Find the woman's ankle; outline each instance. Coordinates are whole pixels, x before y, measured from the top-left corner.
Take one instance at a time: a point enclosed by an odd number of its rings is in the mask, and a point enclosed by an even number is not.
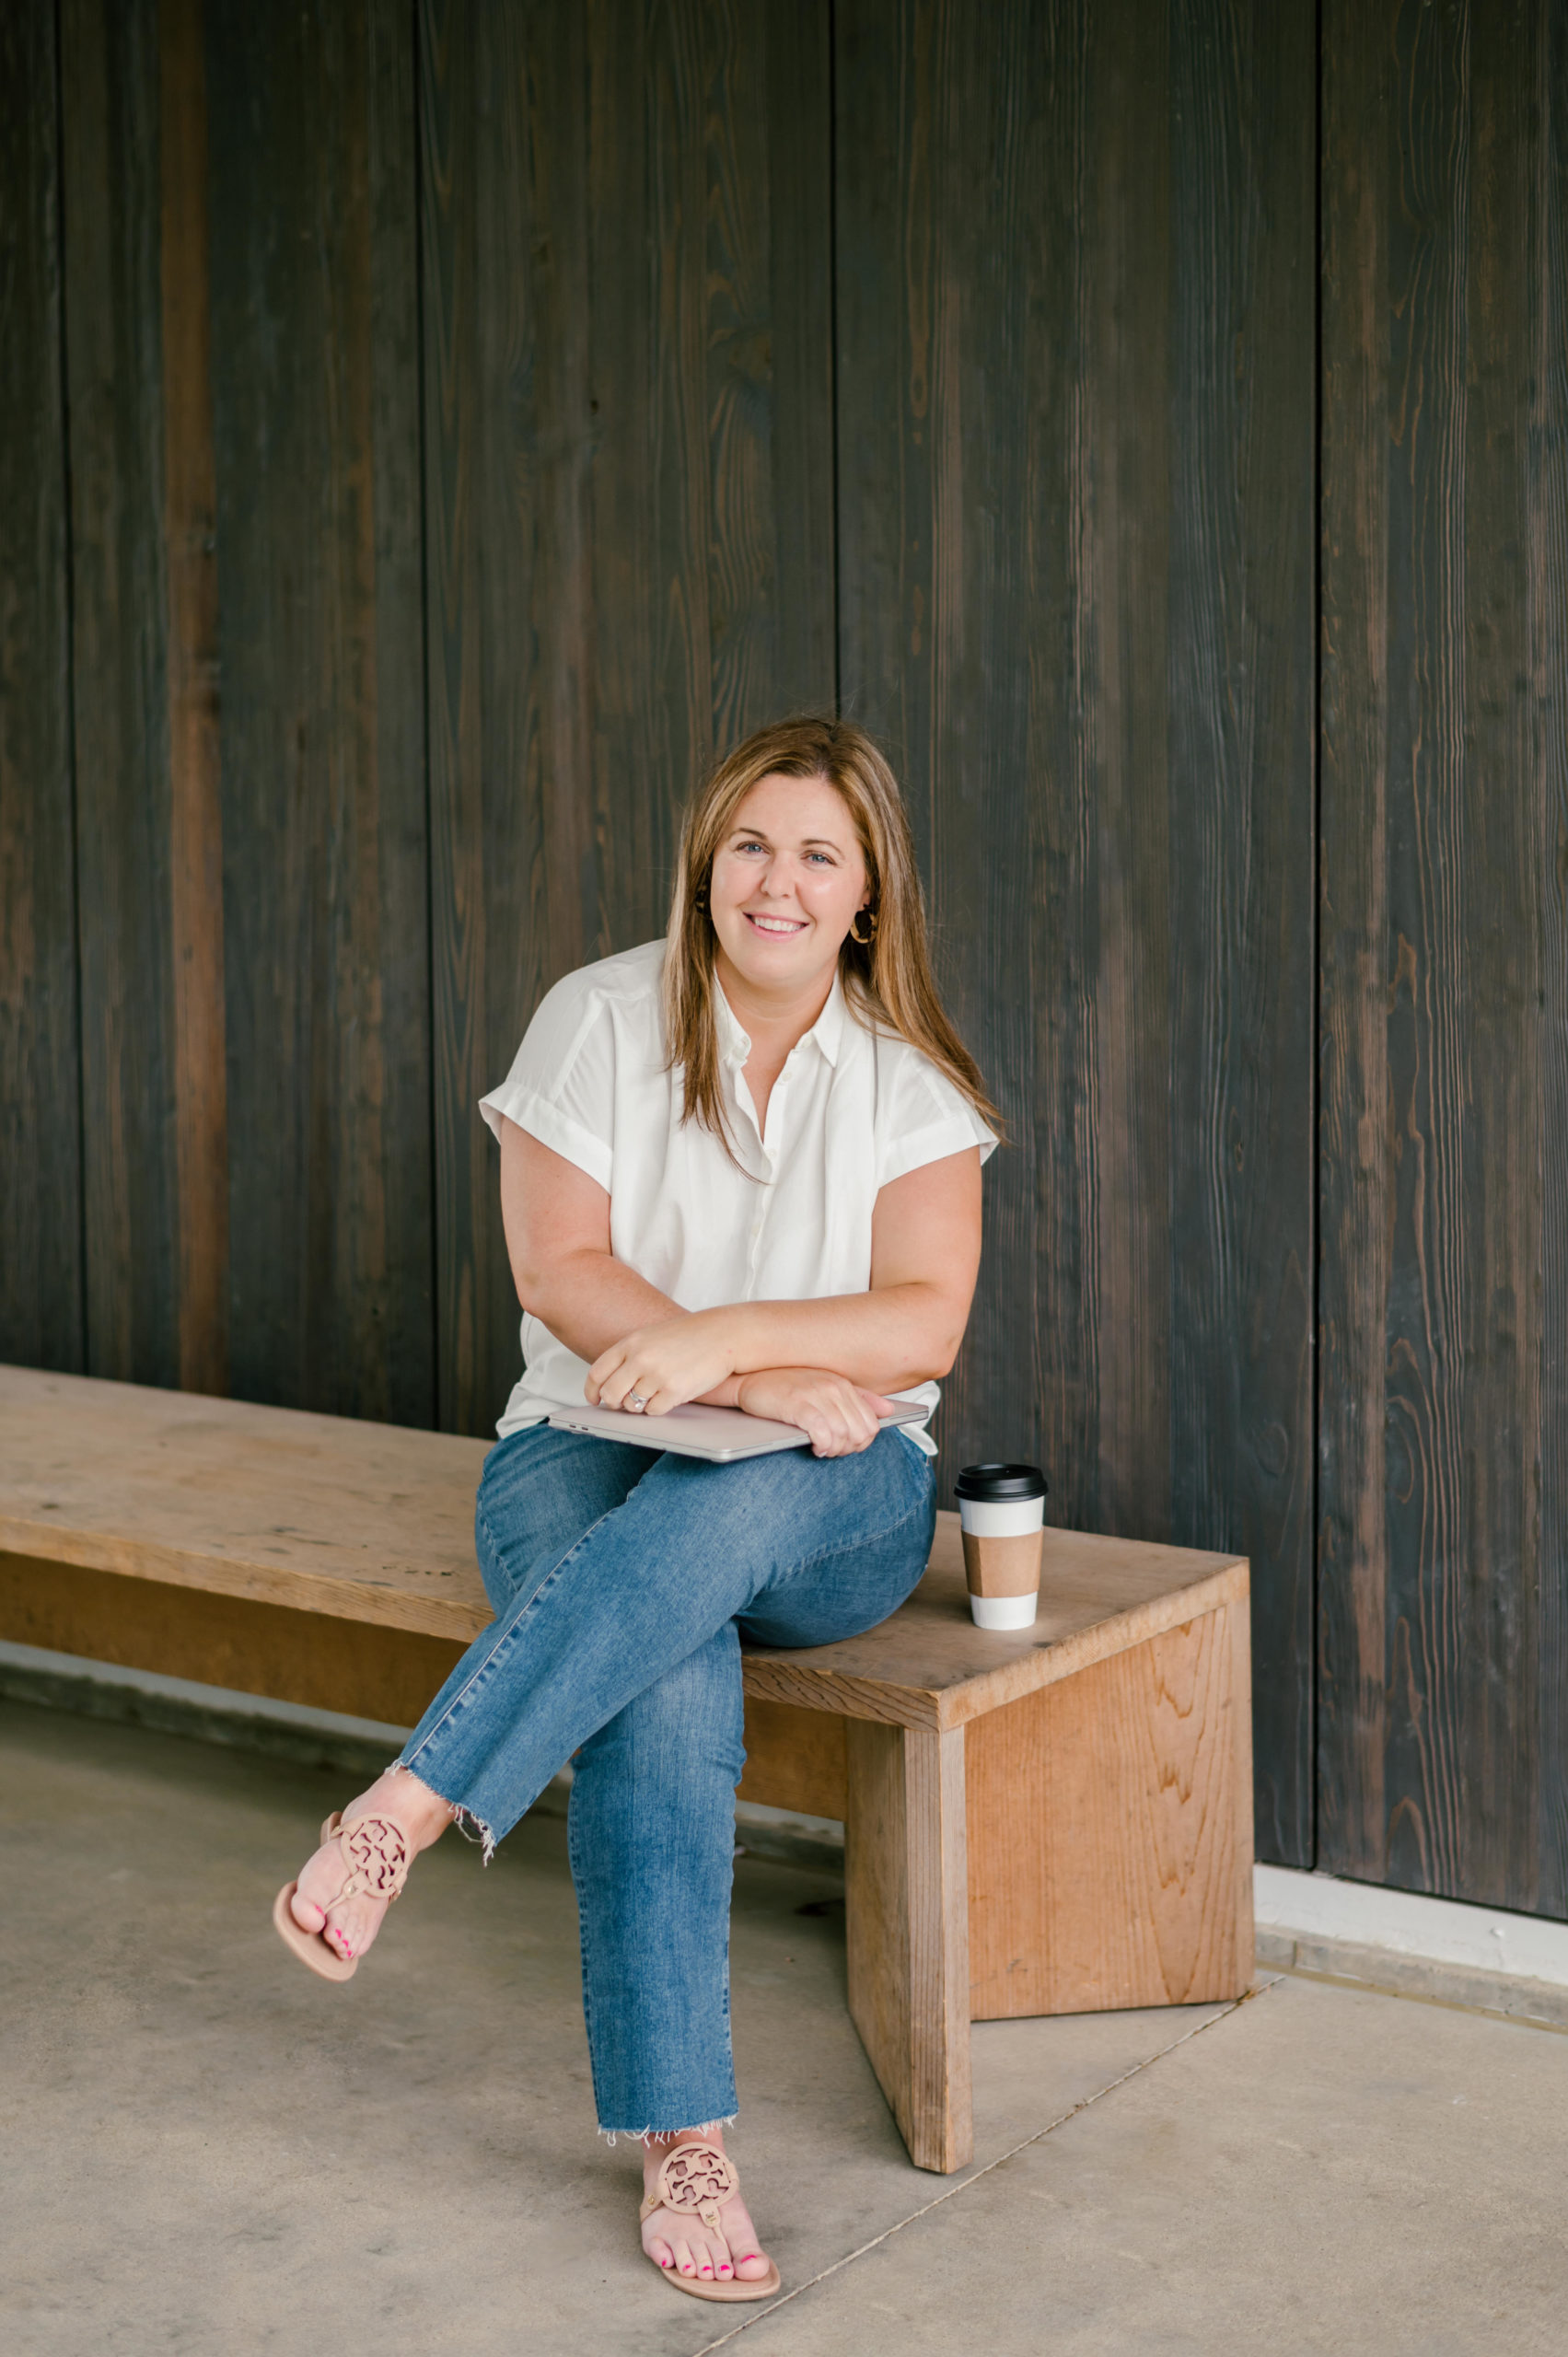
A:
[[[457,1813],[453,1805],[433,1791],[414,1772],[398,1762],[385,1771],[345,1812],[343,1816],[375,1814],[379,1809],[392,1810],[421,1849],[431,1845],[453,1820]]]
[[[649,2134],[643,2137],[645,2175],[650,2181],[669,2152],[681,2145],[700,2142],[714,2146],[721,2152],[725,2151],[725,2133],[723,2124],[691,2127],[658,2134]]]

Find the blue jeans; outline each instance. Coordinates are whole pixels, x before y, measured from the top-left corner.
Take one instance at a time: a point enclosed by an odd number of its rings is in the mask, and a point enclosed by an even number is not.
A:
[[[928,1558],[935,1515],[931,1460],[892,1431],[858,1455],[819,1459],[800,1449],[725,1465],[645,1450],[536,1424],[506,1437],[486,1457],[475,1515],[479,1560],[496,1617],[459,1662],[407,1744],[401,1764],[477,1823],[488,1847],[508,1831],[565,1760],[576,1755],[568,1841],[580,1912],[584,1998],[599,2124],[606,2131],[666,2132],[729,2118],[736,2108],[728,2006],[728,1922],[734,1838],[734,1790],[744,1764],[740,1645],[815,1646],[864,1631],[892,1613],[918,1582]]]

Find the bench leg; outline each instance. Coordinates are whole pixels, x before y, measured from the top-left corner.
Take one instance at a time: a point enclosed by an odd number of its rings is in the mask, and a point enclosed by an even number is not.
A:
[[[852,2016],[916,2166],[942,2173],[956,2171],[972,2159],[968,1898],[963,1729],[946,1734],[852,1719],[847,1724],[846,1897],[849,2005]]]

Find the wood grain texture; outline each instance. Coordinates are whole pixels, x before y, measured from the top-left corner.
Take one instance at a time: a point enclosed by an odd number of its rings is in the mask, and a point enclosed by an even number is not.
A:
[[[202,0],[161,0],[159,17],[160,291],[163,369],[164,513],[169,819],[169,940],[175,1109],[175,1209],[178,1242],[178,1380],[182,1389],[222,1394],[228,1389],[228,1190],[216,569],[216,493],[212,409],[207,186],[207,119]]]
[[[55,20],[53,10],[33,6],[0,14],[0,1355],[50,1367],[80,1368],[84,1351],[81,1251],[81,1157],[67,553],[65,414],[61,374],[62,269]]]
[[[967,1788],[972,2016],[978,2019],[1213,2001],[1240,1995],[1253,1974],[1249,1758],[1237,1726],[1248,1719],[1244,1604],[1223,1607],[972,1723],[967,1731]]]
[[[1353,1874],[1568,1914],[1568,19],[1553,0],[1327,0],[1317,56],[1307,1],[960,0],[604,0],[235,11],[183,0],[58,0],[0,29],[0,1348],[30,1362],[484,1432],[517,1369],[491,1148],[473,1109],[558,973],[658,929],[680,799],[712,748],[781,707],[842,701],[887,738],[907,780],[949,999],[1002,1097],[1016,1144],[991,1165],[981,1295],[943,1411],[944,1465],[1002,1449],[1045,1462],[1057,1520],[1254,1558],[1259,1847],[1312,1862],[1310,963],[1321,927],[1320,1857]],[[1323,68],[1322,895],[1312,909],[1313,83]],[[942,1685],[752,1661],[755,1700],[943,1716]]]
[[[183,1265],[179,1245],[179,1093],[173,973],[164,465],[160,10],[155,0],[63,0],[61,12],[74,707],[76,774],[83,1117],[87,1364],[101,1375],[170,1385],[180,1380]]]
[[[413,1726],[461,1654],[462,1645],[451,1639],[143,1578],[10,1552],[0,1552],[0,1639],[402,1726]]]
[[[799,1708],[749,1695],[745,1710],[746,1766],[738,1792],[740,1799],[842,1822],[846,1811],[847,1774],[844,1722],[819,1711]]]
[[[473,1553],[473,1504],[485,1447],[455,1436],[82,1378],[0,1367],[0,1550],[113,1573],[468,1642],[493,1618]]]
[[[1568,34],[1551,6],[1344,8],[1334,3],[1325,17],[1322,970],[1323,1009],[1320,1779],[1323,1864],[1373,1880],[1548,1913],[1568,1913],[1562,1470],[1568,1426],[1561,1344],[1568,1282],[1563,1242],[1565,760],[1563,567],[1568,559],[1568,397],[1563,366]]]
[[[211,10],[207,23],[215,439],[223,692],[222,741],[233,1387],[244,1396],[421,1424],[434,1421],[428,941],[419,514],[419,363],[412,30],[410,12],[349,0],[329,8]]]
[[[0,1366],[0,1547],[22,1554],[466,1641],[492,1618],[473,1552],[473,1505],[486,1446],[462,1437]],[[746,1693],[756,1700],[931,1729],[951,1728],[1190,1617],[1246,1596],[1245,1563],[1074,1534],[1048,1533],[1040,1620],[1033,1631],[1002,1636],[976,1631],[969,1615],[956,1516],[943,1516],[930,1570],[914,1596],[877,1629],[835,1645],[743,1656]]]
[[[968,1887],[965,1825],[964,1736],[851,1723],[847,1730],[849,1792],[844,1864],[849,2009],[915,2166],[947,2174],[966,2165],[973,2155],[970,2047]]]
[[[1054,1521],[1245,1551],[1255,1559],[1260,1821],[1265,1855],[1310,1863],[1313,242],[1312,10],[1196,0],[1179,9],[1016,0],[980,12],[948,0],[849,0],[837,10],[841,661],[844,704],[889,739],[911,798],[944,981],[1017,1142],[989,1167],[985,1258],[969,1342],[945,1393],[942,1479],[969,1456],[1038,1457],[1051,1478]]]
[[[805,1708],[930,1729],[954,1729],[1197,1616],[1248,1598],[1248,1565],[1238,1559],[1051,1529],[1045,1533],[1040,1608],[1034,1626],[1017,1632],[982,1631],[971,1620],[957,1515],[942,1514],[926,1575],[897,1614],[865,1634],[828,1646],[742,1654],[746,1693]]]
[[[611,0],[575,12],[511,1],[481,10],[429,0],[420,9],[420,101],[440,1387],[440,1422],[460,1431],[490,1430],[518,1370],[517,1310],[499,1221],[495,1155],[474,1103],[504,1074],[540,997],[565,971],[662,931],[680,803],[714,750],[780,711],[833,697],[832,540],[827,9]]]

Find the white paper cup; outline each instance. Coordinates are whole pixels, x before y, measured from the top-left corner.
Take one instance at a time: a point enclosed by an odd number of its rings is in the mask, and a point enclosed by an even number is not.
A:
[[[963,1468],[957,1487],[972,1620],[981,1628],[995,1631],[1022,1630],[1034,1624],[1038,1604],[1046,1483],[1038,1467],[997,1462]]]

